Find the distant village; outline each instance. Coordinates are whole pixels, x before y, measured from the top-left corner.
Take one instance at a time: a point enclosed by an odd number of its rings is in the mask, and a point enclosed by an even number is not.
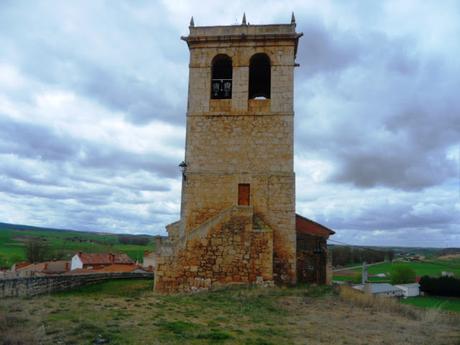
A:
[[[0,278],[35,277],[63,275],[93,274],[98,273],[142,273],[153,272],[154,262],[153,252],[144,252],[143,263],[136,262],[130,258],[127,254],[121,253],[85,253],[80,251],[74,254],[70,260],[53,260],[34,263],[24,261],[16,263],[8,270],[0,271]]]

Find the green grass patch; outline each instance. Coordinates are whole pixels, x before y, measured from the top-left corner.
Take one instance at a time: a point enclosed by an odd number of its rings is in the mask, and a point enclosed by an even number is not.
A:
[[[405,299],[401,300],[402,303],[424,308],[434,308],[448,311],[452,311],[460,313],[460,298],[439,297],[435,296],[418,296],[416,297],[412,297]]]
[[[215,328],[210,329],[201,324],[188,321],[175,321],[159,320],[155,325],[159,328],[161,333],[160,338],[164,341],[171,341],[180,340],[198,344],[202,344],[204,339],[208,343],[215,344],[233,338],[233,335],[226,331]]]
[[[443,271],[449,271],[454,272],[455,276],[460,276],[460,265],[456,265],[455,263],[449,264],[449,262],[429,261],[431,262],[405,262],[385,263],[373,266],[370,266],[368,270],[369,274],[387,273],[391,272],[392,268],[395,266],[403,266],[411,268],[415,271],[417,276],[422,276],[426,275],[433,276],[440,276]]]
[[[58,292],[52,295],[59,297],[79,296],[102,297],[137,297],[145,293],[153,290],[153,279],[116,279],[94,284],[80,287],[67,291]]]
[[[456,259],[454,260],[435,260],[423,262],[402,262],[384,263],[368,267],[368,273],[371,275],[375,275],[380,273],[384,273],[388,276],[383,278],[375,277],[370,277],[370,282],[384,282],[389,281],[389,275],[393,268],[397,266],[407,267],[413,269],[416,273],[417,276],[422,276],[426,275],[436,277],[441,275],[442,271],[448,271],[453,272],[456,277],[460,277],[460,262]],[[352,280],[353,276],[340,275],[338,271],[336,276],[335,274],[333,278],[334,280],[343,281]],[[360,272],[362,268],[357,268],[352,271],[355,272]]]
[[[186,339],[189,338],[194,338],[194,334],[201,326],[197,324],[191,322],[179,321],[170,321],[160,320],[156,325],[164,331],[172,333],[176,336]]]
[[[390,281],[390,279],[386,277],[370,277],[367,279],[371,282],[389,283]],[[351,281],[353,280],[353,276],[346,276],[334,275],[333,278],[333,280],[338,281]]]
[[[214,342],[218,342],[233,338],[233,337],[230,333],[217,329],[211,329],[210,331],[205,333],[201,333],[197,335],[197,339],[208,339]]]

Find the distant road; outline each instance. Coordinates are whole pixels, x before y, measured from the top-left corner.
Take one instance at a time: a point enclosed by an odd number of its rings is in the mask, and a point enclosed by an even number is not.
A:
[[[336,269],[333,270],[333,272],[347,271],[359,268],[362,268],[362,263],[361,265],[349,267],[342,268]],[[371,266],[382,264],[386,262],[387,261],[382,261],[384,262],[378,262],[370,264],[367,264],[368,267]]]

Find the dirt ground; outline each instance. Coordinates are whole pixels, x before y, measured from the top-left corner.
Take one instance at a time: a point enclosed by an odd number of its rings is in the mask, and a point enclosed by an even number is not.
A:
[[[0,344],[182,344],[345,344],[393,344],[415,345],[460,344],[460,319],[458,314],[449,314],[435,310],[425,310],[407,306],[387,308],[385,304],[367,305],[340,295],[328,288],[315,287],[285,288],[237,288],[191,295],[161,296],[151,292],[149,283],[137,282],[134,288],[129,282],[118,283],[69,293],[64,293],[27,299],[10,299],[0,301]]]

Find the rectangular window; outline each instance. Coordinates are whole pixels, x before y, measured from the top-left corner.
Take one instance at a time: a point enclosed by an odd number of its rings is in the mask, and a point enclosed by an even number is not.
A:
[[[250,185],[248,184],[239,184],[238,187],[238,205],[249,206],[250,204]]]

